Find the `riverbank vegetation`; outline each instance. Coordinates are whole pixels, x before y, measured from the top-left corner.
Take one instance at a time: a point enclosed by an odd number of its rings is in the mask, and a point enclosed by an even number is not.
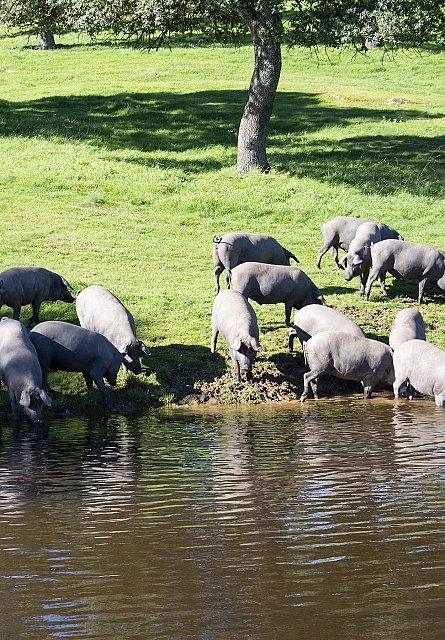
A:
[[[360,299],[357,278],[347,284],[328,253],[319,272],[314,265],[321,242],[320,224],[336,215],[350,215],[381,220],[398,230],[406,239],[445,248],[444,124],[445,54],[434,47],[390,57],[375,49],[360,57],[350,52],[317,57],[306,50],[287,51],[269,132],[268,156],[274,169],[269,173],[238,174],[236,167],[236,135],[250,80],[252,51],[250,47],[176,46],[150,54],[128,46],[114,46],[108,42],[91,43],[67,34],[55,51],[35,51],[26,38],[0,39],[0,202],[2,223],[0,269],[24,265],[44,266],[63,275],[76,290],[95,283],[111,289],[133,313],[139,336],[153,352],[145,361],[146,376],[120,376],[110,395],[118,410],[141,403],[147,406],[196,401],[239,402],[299,398],[304,364],[299,347],[294,355],[288,353],[283,306],[258,307],[255,303],[263,348],[254,367],[254,383],[232,383],[226,345],[219,340],[217,363],[209,362],[210,327],[213,296],[212,237],[230,231],[269,233],[299,257],[301,267],[324,293],[327,303],[349,314],[370,337],[386,341],[397,310],[416,303],[417,283],[388,279],[391,300],[385,300],[375,284],[369,303]],[[98,392],[88,396],[81,374],[52,373],[49,384],[57,391],[51,411],[98,410],[102,401]],[[430,288],[421,307],[429,340],[445,349],[445,293]],[[44,303],[40,320],[58,319],[77,323],[74,304]],[[327,379],[320,390],[324,394],[346,389],[342,382],[333,388]],[[3,306],[1,314],[11,317],[13,311]],[[7,408],[7,395],[2,391],[0,402]],[[22,320],[31,313],[25,307]]]

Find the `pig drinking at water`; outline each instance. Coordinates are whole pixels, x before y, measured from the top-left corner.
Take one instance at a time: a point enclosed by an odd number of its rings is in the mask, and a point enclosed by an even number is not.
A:
[[[125,356],[122,366],[126,375],[128,369],[137,375],[142,372],[140,360],[141,354],[150,355],[148,347],[136,337],[135,323],[132,315],[118,299],[108,290],[101,286],[93,285],[83,289],[76,297],[76,310],[81,326],[85,328],[103,335]]]
[[[337,331],[361,337],[366,337],[362,329],[351,319],[339,311],[333,308],[316,304],[311,304],[304,307],[296,312],[294,318],[294,324],[289,333],[289,337],[288,341],[289,351],[293,352],[293,344],[296,336],[302,344],[311,338],[310,337],[325,331]]]
[[[310,304],[324,304],[324,299],[322,293],[305,273],[296,267],[272,265],[255,262],[246,262],[235,267],[232,271],[232,285],[233,289],[242,293],[245,297],[253,300],[259,304],[268,304],[285,303],[285,321],[287,326],[292,327],[290,320],[292,308],[299,309]]]
[[[107,407],[112,407],[103,381],[103,377],[112,385],[116,385],[116,377],[124,357],[103,335],[69,323],[58,321],[47,321],[39,324],[31,330],[29,336],[36,349],[41,366],[44,386],[47,387],[47,377],[49,368],[55,371],[61,370],[71,372],[82,372],[89,391],[92,389],[92,382],[94,381],[101,393]]]
[[[377,384],[382,383],[392,385],[394,381],[394,373],[391,347],[378,341],[333,331],[326,331],[315,335],[304,344],[304,351],[305,359],[310,370],[304,376],[304,390],[300,398],[302,402],[308,397],[310,386],[313,393],[314,399],[318,399],[318,378],[323,375],[329,374],[342,379],[361,381],[364,389],[364,399],[369,399],[373,390]]]
[[[393,384],[395,398],[398,398],[402,387],[407,383],[409,390],[408,395],[411,400],[414,395],[413,388],[422,394],[434,396],[437,407],[444,407],[445,403],[445,352],[436,346],[424,340],[413,339],[402,343],[395,350],[393,356],[395,375],[395,380]]]
[[[236,380],[240,382],[240,369],[247,371],[247,380],[252,379],[252,365],[260,348],[259,339],[259,331],[255,312],[246,298],[241,293],[227,289],[218,293],[214,301],[212,312],[212,327],[211,358],[215,359],[216,343],[219,332],[228,345],[233,365],[233,375]]]
[[[389,345],[394,350],[402,343],[413,339],[426,340],[425,328],[422,316],[418,310],[414,308],[406,308],[397,313],[389,338]]]
[[[67,281],[58,274],[39,267],[13,267],[0,273],[0,308],[4,305],[13,308],[13,318],[19,321],[21,306],[31,304],[33,312],[32,316],[24,325],[28,327],[32,324],[38,322],[40,307],[43,301],[54,301],[59,300],[69,303],[75,301],[68,290],[69,285]]]
[[[229,287],[231,279],[231,270],[237,265],[246,262],[259,262],[271,264],[289,266],[291,257],[298,263],[298,261],[294,254],[287,250],[272,237],[264,234],[238,233],[226,233],[221,237],[215,236],[213,242],[213,259],[215,268],[214,272],[215,284],[215,294],[219,292],[219,276],[226,268],[226,287]]]
[[[40,424],[42,420],[42,414],[43,404],[50,406],[53,402],[44,389],[41,369],[36,351],[24,326],[18,321],[4,317],[0,323],[0,380],[7,385],[14,420],[20,420],[20,412],[33,424]]]

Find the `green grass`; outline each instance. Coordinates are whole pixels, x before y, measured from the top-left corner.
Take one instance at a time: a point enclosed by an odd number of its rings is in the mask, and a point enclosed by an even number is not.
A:
[[[376,284],[368,304],[359,298],[357,278],[348,284],[327,254],[319,272],[314,265],[321,243],[320,224],[339,214],[379,219],[398,229],[406,239],[445,248],[444,234],[445,186],[445,53],[434,48],[384,59],[378,49],[354,58],[350,52],[319,59],[304,50],[284,51],[283,71],[270,128],[268,155],[274,170],[268,175],[236,173],[236,134],[249,86],[253,60],[252,47],[177,47],[152,53],[100,43],[92,45],[71,35],[58,39],[64,46],[54,51],[34,51],[25,38],[0,39],[0,207],[2,223],[0,269],[32,263],[62,273],[77,290],[94,283],[109,287],[133,312],[140,337],[152,348],[148,377],[120,379],[112,397],[117,403],[123,398],[154,405],[178,401],[198,383],[220,376],[229,365],[222,357],[216,365],[208,362],[213,284],[212,235],[238,230],[271,234],[300,258],[301,266],[323,291],[328,303],[351,314],[371,336],[386,340],[396,311],[416,301],[416,284],[402,280],[394,285],[390,302],[382,299]],[[257,367],[280,355],[287,359],[283,308],[256,306],[264,348]],[[444,295],[430,290],[422,309],[430,340],[445,349]],[[83,380],[68,374],[54,374],[49,383],[64,393],[54,406],[89,405]],[[74,305],[44,304],[41,320],[56,318],[76,322]],[[11,316],[11,310],[3,307],[1,314]],[[225,355],[225,346],[219,342],[219,353]]]

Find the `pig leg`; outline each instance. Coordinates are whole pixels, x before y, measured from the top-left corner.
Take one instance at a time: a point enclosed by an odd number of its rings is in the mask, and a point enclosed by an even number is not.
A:
[[[314,376],[314,371],[310,371],[303,375],[304,389],[302,394],[300,398],[300,402],[304,402],[309,396],[309,386],[310,386],[315,400],[318,400],[318,372]]]
[[[20,419],[20,410],[14,393],[11,388],[8,392],[11,407],[14,421],[19,421]]]
[[[82,372],[89,392],[93,389],[93,379],[103,398],[105,404],[110,410],[111,406],[111,403],[109,399],[107,391],[102,377],[96,376],[92,377],[88,372]]]
[[[375,385],[375,381],[374,380],[369,378],[365,378],[362,383],[363,384],[364,392],[364,399],[367,400],[371,398],[372,391]]]
[[[370,267],[369,264],[368,265],[360,275],[360,294],[363,298],[365,295],[365,286],[369,276]]]
[[[403,386],[404,386],[407,380],[407,376],[405,375],[400,375],[400,372],[399,375],[397,375],[395,380],[393,384],[393,388],[394,394],[395,399],[400,398],[400,391],[402,387]]]
[[[28,328],[34,323],[38,323],[41,304],[43,301],[43,299],[38,298],[32,302],[31,305],[33,313],[31,317],[25,322],[25,326]]]
[[[21,309],[21,305],[20,304],[18,305],[13,307],[13,319],[15,320],[19,320],[20,316]]]
[[[291,301],[287,300],[285,302],[285,325],[291,328],[295,326],[291,323],[291,316],[293,305]]]
[[[385,286],[385,282],[386,272],[379,274],[378,271],[373,271],[370,276],[368,282],[365,292],[365,298],[369,301],[370,291],[372,286],[375,281],[379,279],[380,286],[384,295],[388,298],[387,292]]]
[[[443,408],[445,404],[445,392],[440,393],[442,394],[435,395],[435,403],[437,407]]]
[[[332,254],[338,266],[338,264],[338,253],[335,247],[331,245],[330,242],[326,242],[319,251],[318,254],[316,265],[319,270],[321,267],[321,260],[322,258],[329,249],[332,246]],[[334,250],[337,254],[337,255],[334,255]]]
[[[384,296],[388,298],[388,295],[387,290],[385,285],[386,273],[383,273],[383,274],[378,277],[380,278],[378,278],[381,289],[382,292]]]
[[[240,373],[240,366],[239,362],[236,358],[235,356],[230,356],[232,357],[233,369],[233,378],[238,382],[242,381],[241,380]]]
[[[419,282],[419,286],[418,303],[419,305],[422,301],[422,300],[425,288],[428,281],[428,278],[425,278]]]
[[[215,356],[217,339],[219,332],[218,328],[214,325],[213,324],[212,329],[211,351],[210,358],[211,360],[215,360]]]

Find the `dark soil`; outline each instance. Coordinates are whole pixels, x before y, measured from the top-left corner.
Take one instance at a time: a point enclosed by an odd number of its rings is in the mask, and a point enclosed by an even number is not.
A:
[[[299,399],[303,390],[303,376],[307,369],[304,363],[302,355],[280,354],[268,359],[256,361],[253,368],[253,380],[249,381],[243,376],[240,383],[234,380],[230,370],[211,380],[195,383],[192,391],[176,398],[176,404],[237,404],[279,401],[294,401]],[[340,395],[348,395],[362,392],[362,387],[360,383],[338,379],[331,376],[325,376],[319,383],[319,396],[329,397]]]

